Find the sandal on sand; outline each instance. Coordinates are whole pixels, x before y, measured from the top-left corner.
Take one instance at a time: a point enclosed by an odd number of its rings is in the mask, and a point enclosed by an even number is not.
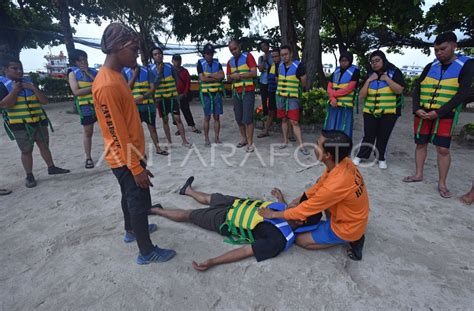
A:
[[[255,147],[250,145],[250,146],[247,147],[246,151],[247,153],[251,153],[255,151]]]
[[[179,191],[180,196],[181,195],[185,195],[185,192],[188,187],[192,184],[194,180],[194,176],[190,176],[186,181],[185,183]]]
[[[301,148],[300,151],[303,155],[307,156],[310,155],[310,151],[309,151],[305,148]]]
[[[194,129],[194,130],[191,131],[195,133],[198,134],[203,133],[198,129]]]
[[[159,203],[155,203],[157,204],[152,205],[152,208],[158,208],[163,209],[163,206]]]
[[[290,138],[289,136],[289,141],[292,142],[296,142],[296,138],[292,136]]]
[[[241,148],[247,145],[247,142],[244,143],[240,142],[236,145],[237,148]]]
[[[288,144],[283,144],[285,143],[281,144],[278,146],[278,149],[282,150],[283,149],[287,148],[288,146]]]
[[[404,178],[403,179],[402,181],[406,183],[419,182],[423,181],[423,179],[417,179],[413,176],[408,176]]]
[[[450,198],[454,195],[449,191],[450,190],[446,188],[442,189],[442,188],[438,186],[438,191],[441,197],[444,198]]]
[[[0,189],[0,195],[7,195],[12,193],[12,191],[7,189]]]
[[[94,168],[94,164],[93,160],[89,158],[90,159],[86,159],[85,164],[85,168],[88,169]]]
[[[257,138],[262,138],[270,136],[268,133],[259,133],[261,134],[257,135]]]
[[[156,151],[156,154],[167,156],[170,154],[165,150],[161,149],[158,151]]]

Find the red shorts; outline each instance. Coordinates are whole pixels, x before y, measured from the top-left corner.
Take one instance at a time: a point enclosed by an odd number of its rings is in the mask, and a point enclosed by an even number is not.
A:
[[[294,121],[299,121],[300,114],[300,110],[298,109],[294,109],[286,111],[285,109],[277,109],[277,118],[281,119],[286,118],[287,118]]]
[[[431,142],[435,145],[440,147],[449,148],[451,140],[451,132],[453,123],[453,119],[439,119],[439,122],[437,130],[435,135],[436,125],[436,120],[429,120],[423,119],[421,127],[418,133],[418,129],[421,118],[415,115],[414,123],[414,127],[415,143],[420,145],[425,144]]]

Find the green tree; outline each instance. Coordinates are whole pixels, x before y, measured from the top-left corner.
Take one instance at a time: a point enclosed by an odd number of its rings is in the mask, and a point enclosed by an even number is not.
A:
[[[60,40],[56,33],[60,31],[60,25],[53,21],[48,9],[36,2],[29,2],[20,0],[15,3],[11,1],[0,0],[0,53],[10,55],[19,58],[20,51],[24,48],[31,48],[42,47],[49,45],[59,44]]]

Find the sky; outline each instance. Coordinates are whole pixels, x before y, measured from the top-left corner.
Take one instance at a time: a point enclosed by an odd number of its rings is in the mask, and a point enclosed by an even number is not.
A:
[[[62,50],[66,55],[66,49],[64,44],[59,46],[31,49],[23,49],[19,57],[23,63],[25,72],[34,71],[45,71],[46,58],[43,57],[50,52],[56,56]],[[422,53],[421,50],[404,48],[402,50],[403,54],[388,54],[387,58],[398,67],[405,65],[414,65],[423,66],[433,60],[433,53],[429,56]],[[71,24],[76,30],[75,36],[79,37],[96,38],[101,38],[103,31],[110,22],[105,22],[100,26],[88,23],[83,19],[77,24]],[[102,53],[100,49],[95,49],[76,43],[76,48],[84,50],[88,55],[90,67],[96,64],[102,64],[105,59],[105,54]],[[278,15],[276,10],[272,10],[268,15],[262,17],[261,21],[255,22],[254,26],[262,29],[263,27],[270,28],[274,27],[278,25]],[[222,48],[215,55],[221,63],[227,62],[231,56],[227,48]],[[197,63],[200,56],[196,54],[191,54],[187,55],[182,55],[183,63]],[[333,54],[323,54],[322,58],[324,64],[330,64],[335,65],[335,60]],[[425,10],[438,1],[426,0],[424,6]],[[260,53],[257,51],[252,51],[252,54],[256,59]],[[165,62],[171,62],[171,56],[165,56]],[[176,40],[170,39],[169,43],[177,43]],[[190,74],[196,74],[195,70],[190,69]],[[189,44],[192,42],[186,41],[182,44]]]

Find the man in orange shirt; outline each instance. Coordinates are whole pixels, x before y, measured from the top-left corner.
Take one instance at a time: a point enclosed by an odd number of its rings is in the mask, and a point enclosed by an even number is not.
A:
[[[350,243],[351,247],[348,254],[351,259],[358,260],[362,259],[362,249],[364,241],[364,235],[368,221],[369,203],[367,191],[362,177],[356,166],[352,162],[349,157],[352,149],[352,139],[341,131],[331,130],[322,132],[315,150],[318,159],[324,163],[327,169],[314,186],[290,203],[285,211],[275,211],[268,209],[259,210],[260,215],[268,219],[281,218],[288,220],[294,220],[305,221],[308,217],[325,211],[327,221],[321,221],[310,231],[297,235],[295,243],[304,248],[312,250],[320,249],[342,244]],[[280,202],[286,202],[280,190],[275,188],[272,192]]]
[[[164,262],[169,260],[176,254],[174,250],[162,249],[152,244],[149,233],[158,229],[155,224],[148,225],[148,213],[151,208],[150,186],[153,186],[150,180],[153,176],[150,171],[145,168],[145,147],[144,134],[139,115],[135,105],[132,93],[121,73],[124,67],[134,68],[139,48],[138,35],[130,28],[120,23],[112,23],[105,29],[101,43],[101,49],[107,55],[104,64],[93,83],[92,90],[94,104],[98,121],[104,138],[105,158],[119,182],[122,194],[122,209],[124,216],[126,234],[123,240],[128,243],[137,240],[139,251],[137,259],[137,264],[147,264],[153,262]]]

